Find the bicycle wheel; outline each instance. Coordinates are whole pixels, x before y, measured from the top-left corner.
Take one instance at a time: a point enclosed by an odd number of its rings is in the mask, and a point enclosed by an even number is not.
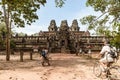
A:
[[[117,65],[110,67],[110,70],[109,68],[111,75],[109,75],[110,80],[112,79],[116,80],[120,80],[120,66],[115,66]]]
[[[102,70],[99,63],[100,62],[96,62],[93,67],[93,72],[96,77],[100,77],[102,73]]]

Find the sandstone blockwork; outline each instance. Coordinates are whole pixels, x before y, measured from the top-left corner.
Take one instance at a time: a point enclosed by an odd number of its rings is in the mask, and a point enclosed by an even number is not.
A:
[[[107,37],[103,36],[91,36],[89,31],[80,31],[80,26],[79,28],[78,23],[76,19],[74,19],[70,27],[68,25],[67,20],[65,20],[61,21],[61,23],[59,27],[56,24],[55,20],[51,20],[50,25],[48,27],[48,31],[40,31],[38,36],[21,36],[15,35],[17,36],[12,37],[15,42],[16,46],[15,50],[20,49],[26,50],[30,50],[34,48],[40,49],[39,50],[39,51],[43,48],[48,48],[49,52],[54,53],[54,52],[58,52],[73,53],[79,52],[80,49],[82,49],[82,51],[86,53],[89,50],[93,51],[97,51],[101,50],[102,44],[103,46],[103,41],[104,39],[108,39]]]

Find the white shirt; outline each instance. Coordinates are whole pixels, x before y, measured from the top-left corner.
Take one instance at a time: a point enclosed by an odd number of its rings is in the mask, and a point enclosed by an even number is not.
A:
[[[108,61],[113,61],[113,59],[110,54],[107,53],[110,52],[110,48],[109,45],[105,45],[105,47],[104,45],[100,53],[100,54],[104,54],[103,59],[110,60]]]
[[[110,47],[107,45],[103,46],[103,47],[100,53],[101,54],[105,54],[106,52],[110,52]]]
[[[48,50],[46,49],[44,50],[47,55],[48,51]]]

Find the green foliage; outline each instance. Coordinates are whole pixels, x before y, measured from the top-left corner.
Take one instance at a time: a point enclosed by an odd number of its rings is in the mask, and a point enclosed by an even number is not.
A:
[[[1,40],[1,37],[0,39],[0,48],[5,48],[5,41]]]
[[[99,11],[104,12],[106,10],[107,2],[109,0],[88,0],[86,4],[88,6],[92,6],[93,7],[95,11]]]
[[[42,5],[44,6],[46,2],[46,0],[1,0],[0,3],[1,7],[3,5],[5,5],[6,12],[9,12],[7,13],[7,17],[11,18],[10,19],[10,22],[14,23],[17,27],[25,27],[26,24],[31,25],[31,23],[35,22],[38,18],[39,20],[37,13],[36,13],[39,8],[40,10],[40,6]],[[55,0],[55,3],[57,7],[62,7],[64,3],[66,0]],[[3,21],[4,21],[4,18],[2,14],[3,14],[3,11],[0,11],[0,20]],[[9,17],[8,15],[9,13]]]
[[[40,5],[44,5],[46,2],[46,0],[2,0],[2,5],[6,5],[8,7],[5,8],[7,12],[7,9],[9,13],[8,13],[11,20],[17,27],[24,27],[25,25],[26,24],[31,25],[31,23],[36,22],[34,21],[38,19],[38,17],[36,13],[37,10],[40,9]]]
[[[36,13],[39,8],[40,10],[40,6],[43,5],[43,7],[46,2],[46,0],[0,0],[0,7],[2,11],[0,11],[0,21],[4,21],[6,26],[7,31],[6,38],[6,46],[7,44],[6,49],[6,60],[9,61],[10,57],[10,42],[9,42],[11,34],[11,24],[13,24],[18,27],[25,27],[26,24],[31,25],[31,23],[35,22],[38,18],[39,20],[37,13]],[[61,1],[60,2],[62,5]]]
[[[117,47],[118,48],[120,48],[120,32],[115,35],[117,36],[114,36],[113,41],[112,39],[111,44]]]
[[[6,27],[4,22],[0,23],[0,35],[1,37],[5,37],[7,32]]]
[[[89,30],[94,29],[95,31],[99,31],[95,33],[103,33],[104,30],[107,30],[104,35],[109,35],[107,34],[111,32],[111,30],[118,31],[119,31],[120,27],[120,18],[119,20],[120,16],[120,0],[87,0],[86,5],[89,6],[93,7],[95,11],[100,11],[102,14],[101,15],[97,17],[97,16],[92,18],[88,18],[94,15],[91,15],[84,17],[80,20],[83,25],[88,25],[88,28]]]
[[[87,25],[89,30],[93,29],[95,24],[96,23],[92,23],[96,18],[96,16],[91,15],[87,15],[89,16],[83,17],[84,18],[80,19],[80,21],[83,25]]]
[[[5,39],[4,37],[3,39],[3,34],[5,38],[5,30],[4,27],[1,26],[1,23],[0,25],[0,48],[5,48]]]
[[[120,45],[120,0],[87,0],[86,5],[89,6],[93,7],[94,9],[94,11],[99,12],[97,11],[101,12],[101,15],[99,16],[93,17],[93,15],[91,15],[84,17],[80,20],[83,25],[87,25],[89,30],[93,30],[95,31],[97,35],[103,35],[110,36],[114,37],[114,40],[112,40],[112,43],[117,46]],[[92,16],[92,18],[88,18],[90,17]]]
[[[55,0],[56,7],[62,7],[64,5],[66,0]]]
[[[83,25],[87,24],[91,24],[94,19],[95,21],[96,16],[88,15],[90,16],[83,17],[83,19],[80,19],[80,20]]]
[[[87,0],[86,5],[88,6],[92,6],[93,7],[95,11],[101,11],[103,14],[103,12],[107,12],[111,15],[118,15],[119,17],[119,13],[118,13],[120,10],[120,0]]]
[[[24,36],[28,34],[21,32],[16,34],[19,36]]]
[[[10,43],[11,50],[12,48],[13,50],[16,46],[15,42],[13,41],[15,40],[11,40]]]
[[[1,48],[5,48],[5,42],[7,31],[6,27],[4,22],[3,22],[1,23],[0,24],[0,46]],[[11,48],[15,48],[15,44],[13,40],[11,40],[11,45],[10,43],[11,47]]]

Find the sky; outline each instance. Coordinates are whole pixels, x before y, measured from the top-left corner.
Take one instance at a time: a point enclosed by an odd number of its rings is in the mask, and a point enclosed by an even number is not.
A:
[[[84,17],[88,15],[100,15],[100,13],[94,11],[92,7],[86,7],[85,2],[86,4],[86,0],[66,0],[64,5],[62,6],[64,7],[58,8],[56,7],[55,4],[54,0],[47,0],[47,4],[46,2],[45,6],[41,6],[40,10],[37,11],[37,13],[39,17],[38,21],[37,19],[35,23],[32,23],[32,25],[26,25],[25,28],[13,28],[14,31],[19,33],[21,32],[25,33],[29,35],[40,32],[41,31],[48,31],[48,28],[50,24],[50,21],[54,19],[56,21],[56,25],[59,27],[61,23],[62,20],[67,20],[68,26],[71,26],[72,25],[72,21],[75,19],[77,19],[79,27],[80,27],[80,31],[85,31],[87,30],[87,26],[81,25],[80,20],[80,18]]]

